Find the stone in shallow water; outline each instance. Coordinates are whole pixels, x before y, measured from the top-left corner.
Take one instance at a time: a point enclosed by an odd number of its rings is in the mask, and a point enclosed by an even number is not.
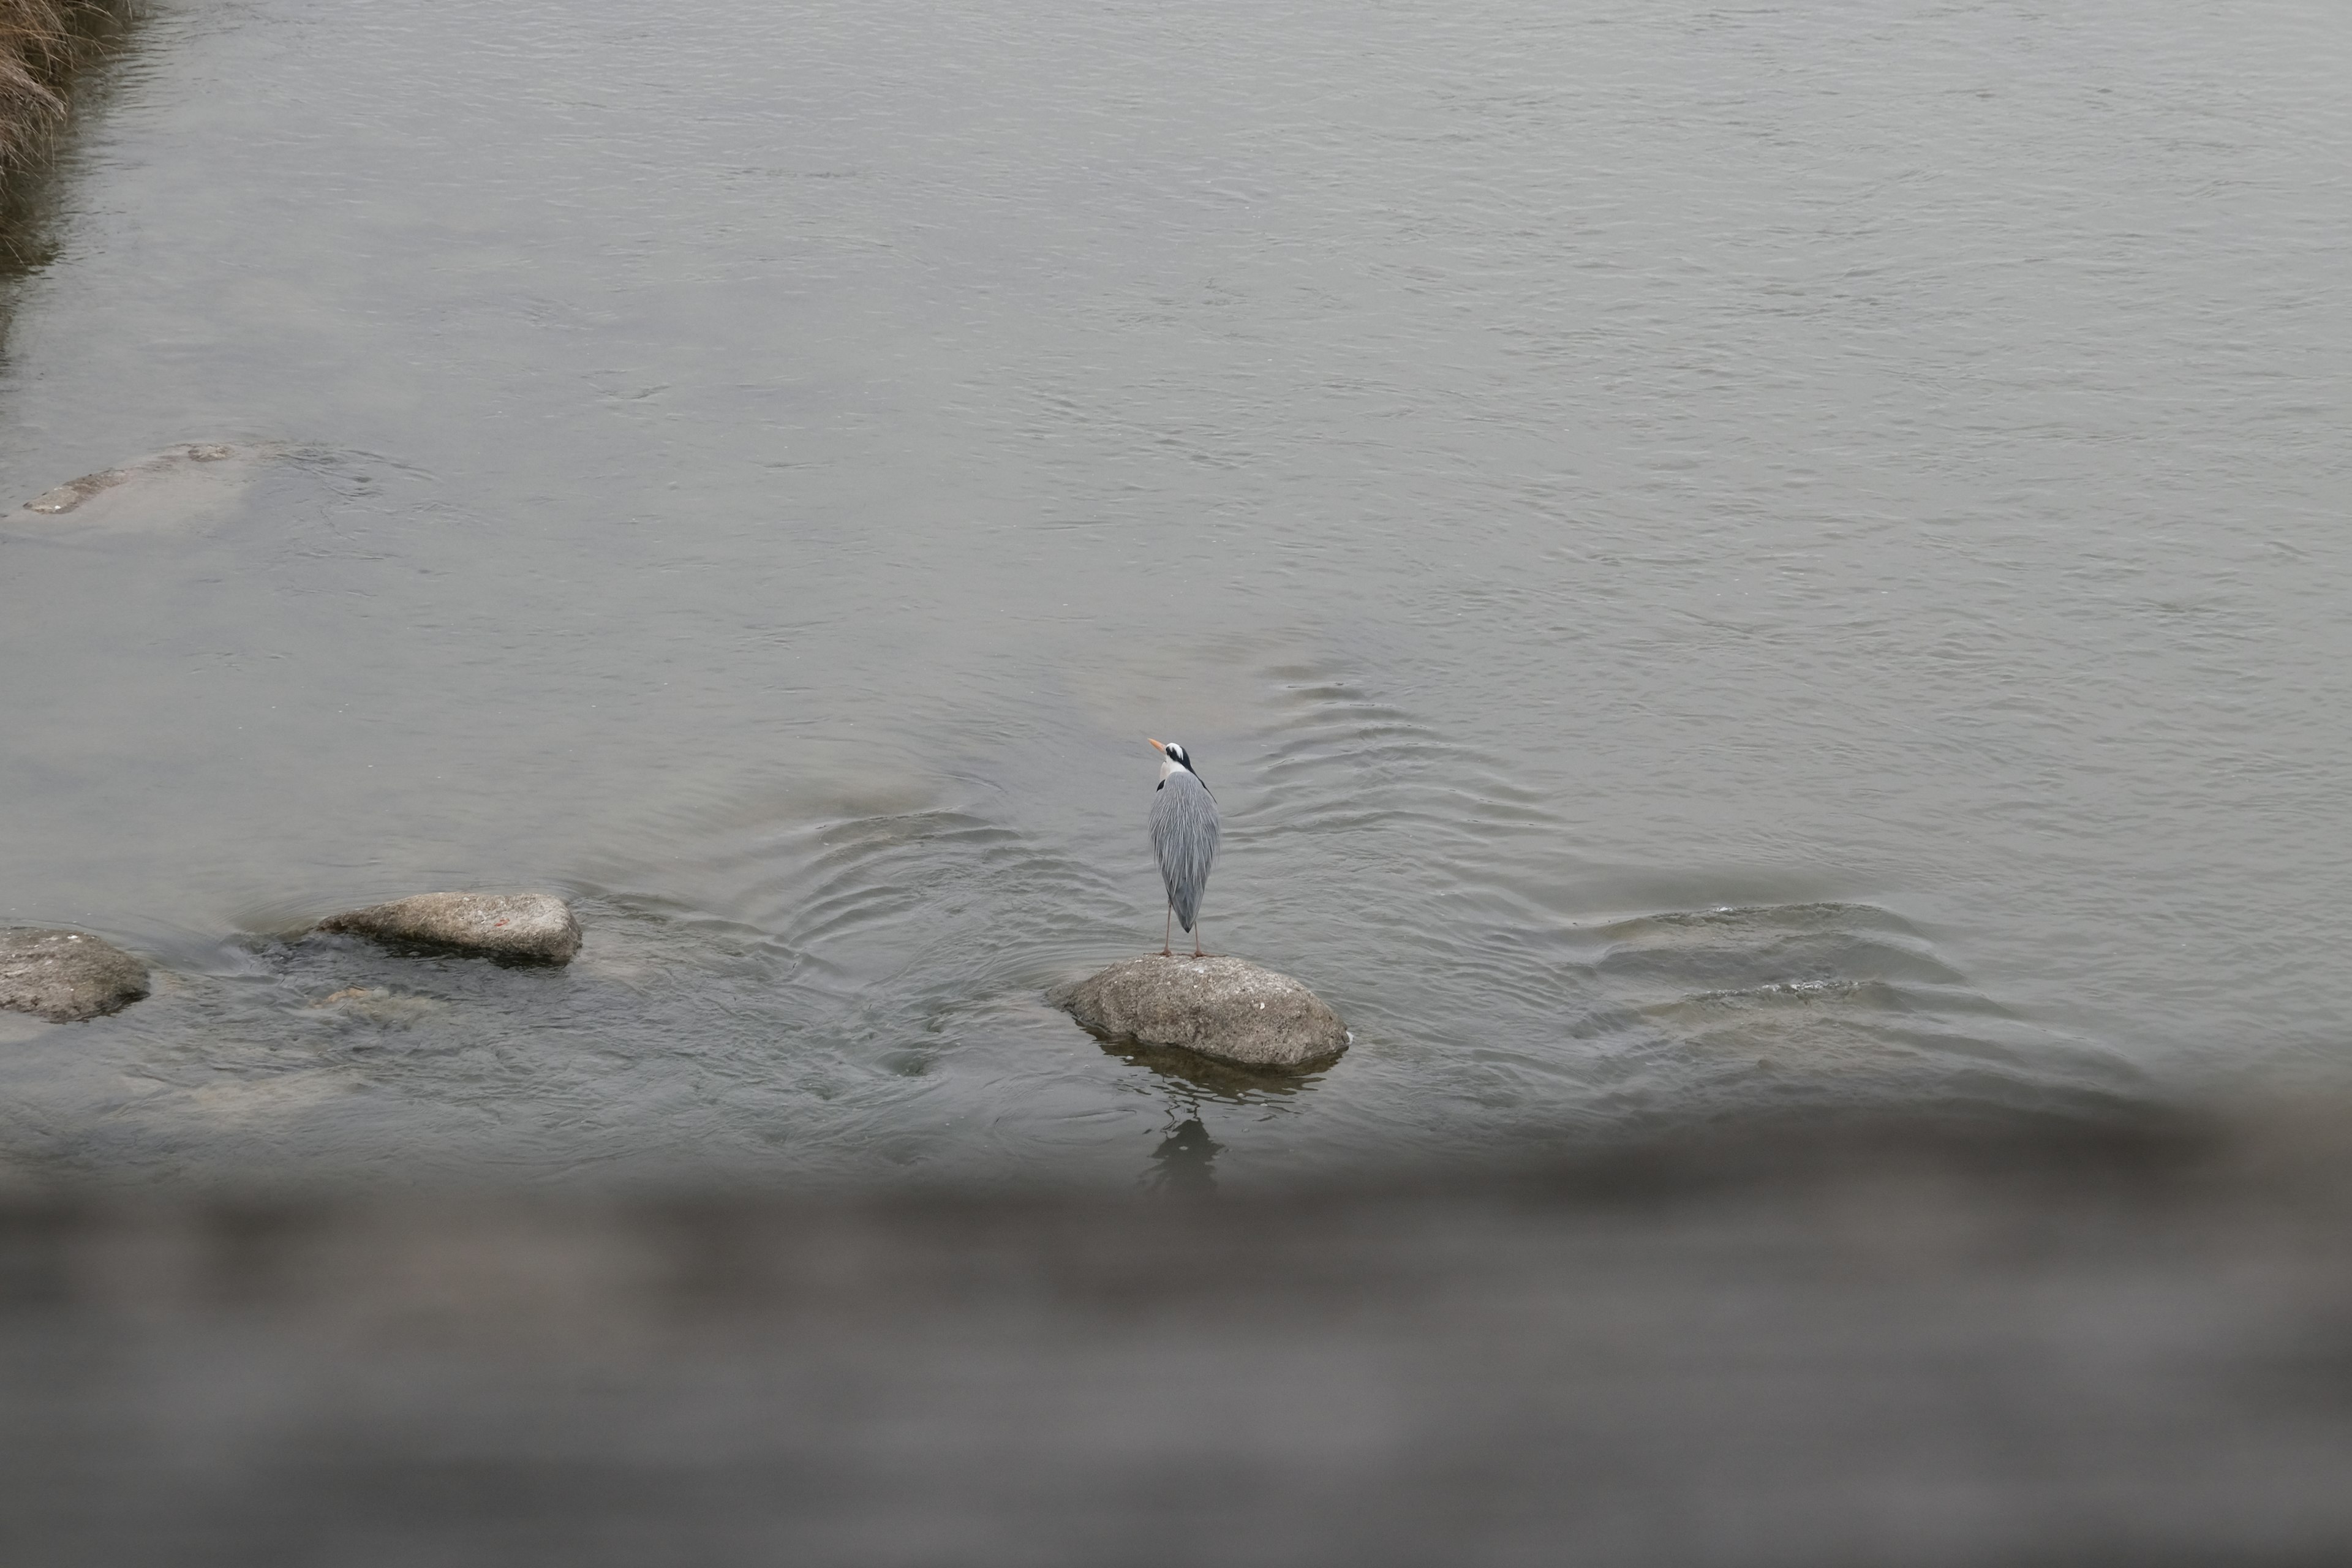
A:
[[[119,468],[104,468],[43,491],[24,503],[24,510],[58,518],[66,512],[79,512],[103,495],[110,504],[127,495],[138,496],[161,512],[183,511],[217,498],[211,491],[239,487],[252,477],[252,460],[269,454],[259,447],[220,447],[216,445],[175,446]]]
[[[1349,1045],[1349,1033],[1335,1012],[1298,981],[1235,957],[1173,958],[1152,955],[1122,963],[1053,993],[1051,1000],[1096,1033],[1154,1047],[1182,1048],[1233,1065],[1294,1070],[1335,1058]]]
[[[581,946],[582,931],[566,901],[551,894],[426,893],[341,914],[319,923],[318,931],[358,934],[389,942],[446,948],[491,956],[557,963],[568,963]]]
[[[385,987],[346,986],[308,1005],[313,1009],[330,1013],[341,1020],[405,1028],[428,1019],[444,1010],[446,1005],[433,997],[394,992]]]
[[[190,444],[173,447],[56,486],[0,520],[11,528],[37,527],[47,518],[70,523],[76,532],[170,530],[215,521],[232,512],[271,460],[288,452],[281,444],[243,445]]]
[[[0,1007],[31,1013],[56,1022],[79,1022],[114,1012],[149,994],[149,970],[143,962],[108,942],[85,933],[31,928],[0,929]]]

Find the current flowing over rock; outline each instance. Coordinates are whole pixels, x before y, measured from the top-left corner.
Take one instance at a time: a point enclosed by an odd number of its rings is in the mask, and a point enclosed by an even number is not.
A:
[[[31,1013],[56,1022],[78,1022],[112,1013],[149,994],[149,969],[142,961],[98,937],[68,931],[31,928],[0,929],[0,1008]]]
[[[546,893],[500,894],[443,892],[418,895],[331,917],[315,928],[320,931],[359,934],[391,942],[443,948],[490,956],[561,964],[569,963],[582,945],[582,931],[564,900]]]
[[[1166,957],[1156,954],[1124,962],[1054,993],[1052,999],[1090,1030],[1148,1046],[1185,1049],[1231,1065],[1295,1070],[1338,1057],[1349,1046],[1349,1035],[1336,1012],[1298,981],[1236,957]]]

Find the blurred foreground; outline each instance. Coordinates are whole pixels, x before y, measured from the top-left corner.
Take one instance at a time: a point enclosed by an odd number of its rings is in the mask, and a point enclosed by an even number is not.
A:
[[[1171,1139],[1168,1193],[1129,1198],[1028,1195],[167,1198],[21,1194],[0,1203],[0,1561],[15,1563],[627,1565],[729,1562],[887,1563],[2341,1563],[2352,1553],[2352,1143],[2315,1117],[2292,1123],[1979,1131],[1915,1126],[1768,1129],[1463,1182],[1225,1198],[1181,1191],[1197,1139]]]

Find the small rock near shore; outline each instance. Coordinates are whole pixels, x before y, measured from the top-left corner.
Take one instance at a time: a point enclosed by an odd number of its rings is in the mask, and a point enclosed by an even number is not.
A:
[[[150,994],[149,971],[144,962],[99,938],[75,931],[30,928],[0,929],[0,1008],[28,1012],[58,1023],[82,1021],[115,1012]]]
[[[563,964],[578,952],[583,932],[565,900],[544,893],[504,894],[446,892],[423,894],[338,915],[319,923],[317,931],[359,934],[391,942],[438,947],[494,957]]]
[[[1235,1066],[1294,1070],[1333,1058],[1346,1049],[1349,1035],[1335,1012],[1298,981],[1234,956],[1191,958],[1152,955],[1124,962],[1053,993],[1049,999],[1096,1033],[1148,1046],[1181,1048]]]

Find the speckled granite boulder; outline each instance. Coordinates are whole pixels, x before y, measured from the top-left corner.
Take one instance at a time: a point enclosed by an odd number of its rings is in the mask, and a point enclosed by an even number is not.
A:
[[[391,942],[436,947],[500,958],[562,964],[570,962],[581,946],[582,931],[566,901],[551,894],[426,893],[335,916],[320,923],[318,931],[359,934]]]
[[[149,994],[149,968],[142,961],[99,938],[79,932],[30,928],[0,929],[0,1008],[28,1012],[58,1023],[81,1021],[115,1012]]]
[[[1346,1049],[1350,1037],[1336,1013],[1298,981],[1234,957],[1172,958],[1152,955],[1122,963],[1054,992],[1050,999],[1096,1033],[1148,1046],[1181,1048],[1226,1063],[1253,1068],[1294,1070],[1333,1058]]]

